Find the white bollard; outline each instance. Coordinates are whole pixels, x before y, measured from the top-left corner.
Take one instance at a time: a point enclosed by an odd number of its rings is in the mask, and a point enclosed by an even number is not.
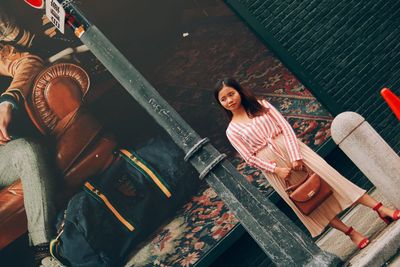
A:
[[[396,153],[383,139],[362,116],[354,112],[344,112],[335,117],[332,123],[331,130],[332,139],[376,187],[382,194],[398,208],[400,208],[400,158]]]

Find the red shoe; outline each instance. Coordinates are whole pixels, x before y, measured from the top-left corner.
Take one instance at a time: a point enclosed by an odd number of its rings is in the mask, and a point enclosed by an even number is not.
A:
[[[365,238],[361,240],[358,244],[359,245],[357,245],[360,250],[363,249],[368,246],[369,242],[369,239],[367,238]],[[345,233],[345,235],[350,236],[350,235],[353,231],[354,230],[353,227],[349,227],[349,228]]]
[[[384,205],[380,202],[372,209],[374,210],[378,213],[379,217],[388,225],[394,221],[396,221],[400,219],[400,210],[395,210],[392,216],[393,217],[386,216],[382,216],[378,210]]]

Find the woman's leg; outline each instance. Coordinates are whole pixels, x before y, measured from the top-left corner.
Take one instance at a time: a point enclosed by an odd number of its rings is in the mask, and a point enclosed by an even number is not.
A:
[[[330,221],[329,225],[334,228],[344,233],[349,230],[350,227],[348,226],[339,219],[340,218],[335,217]],[[362,234],[355,230],[353,230],[349,235],[349,236],[353,242],[357,245],[359,245],[361,241],[363,241],[366,237],[362,235]]]
[[[361,204],[368,207],[373,208],[380,202],[376,200],[366,193],[357,201],[357,204]],[[395,211],[389,208],[383,206],[378,209],[378,213],[382,216],[384,217],[388,217],[393,218],[393,215]]]

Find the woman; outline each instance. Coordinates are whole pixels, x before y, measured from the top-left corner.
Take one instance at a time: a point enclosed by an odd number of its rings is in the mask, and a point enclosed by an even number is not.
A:
[[[226,133],[230,142],[248,164],[262,170],[265,176],[276,191],[294,211],[313,237],[319,235],[328,224],[349,236],[360,250],[369,244],[369,240],[360,233],[342,222],[336,215],[348,207],[359,203],[374,209],[385,222],[389,223],[400,218],[400,210],[395,211],[384,206],[370,196],[363,190],[342,176],[317,154],[307,146],[297,139],[291,126],[273,106],[265,100],[258,101],[252,92],[242,87],[233,79],[229,78],[218,82],[214,94],[217,101],[225,110],[230,120]],[[330,185],[333,194],[309,215],[303,215],[290,199],[285,191],[287,179],[293,184],[304,179],[304,172],[300,172],[307,167],[316,173]]]

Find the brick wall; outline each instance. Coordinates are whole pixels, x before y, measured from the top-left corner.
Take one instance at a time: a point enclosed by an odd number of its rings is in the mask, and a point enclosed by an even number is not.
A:
[[[330,110],[342,111],[349,110],[361,113],[396,151],[400,152],[400,124],[381,97],[379,93],[382,87],[390,87],[396,94],[400,96],[400,1],[390,0],[360,1],[338,0],[295,0],[291,1],[277,0],[225,0],[261,37],[269,48],[276,52],[278,56],[318,98],[318,92],[323,92],[326,99],[320,99],[322,103],[330,103]]]

